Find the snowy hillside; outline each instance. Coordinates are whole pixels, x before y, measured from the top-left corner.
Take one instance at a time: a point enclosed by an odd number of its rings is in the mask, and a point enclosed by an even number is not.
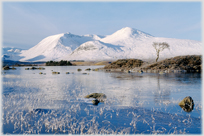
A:
[[[85,42],[95,40],[100,40],[100,37],[96,35],[90,35],[80,36],[69,33],[63,33],[65,34],[61,34],[50,36],[44,39],[39,43],[35,46],[26,51],[23,51],[21,55],[20,56],[25,57],[19,60],[21,61],[41,61],[58,60],[63,56],[70,54],[78,47]]]
[[[22,50],[22,49],[10,47],[2,47],[2,60],[14,60],[15,61],[20,59],[20,56],[19,56]]]
[[[63,58],[64,59],[94,60],[115,59],[129,58],[146,59],[156,59],[156,52],[152,45],[153,42],[166,42],[170,45],[170,49],[166,49],[160,53],[160,59],[161,59],[182,55],[191,55],[202,54],[202,47],[201,42],[190,40],[174,39],[170,38],[166,38],[154,37],[149,34],[143,32],[138,30],[127,27],[120,30],[119,30],[111,35],[105,37],[100,40],[100,45],[96,43],[92,43],[92,47],[94,44],[95,48],[96,49],[90,50],[78,50],[85,46],[89,46],[89,44],[84,44],[75,50],[72,54],[68,55]],[[96,48],[102,46],[106,48]]]
[[[75,35],[70,33],[66,33],[50,36],[44,39],[39,43],[35,46],[26,51],[22,51],[19,56],[21,57],[20,61],[39,61],[62,60],[114,60],[124,58],[151,59],[156,59],[156,52],[152,45],[153,42],[166,42],[170,45],[170,49],[166,49],[160,53],[160,59],[183,55],[198,55],[202,54],[202,43],[198,41],[178,39],[155,37],[151,35],[141,31],[128,27],[126,27],[121,29],[110,35],[105,36],[91,35],[81,35],[83,36]]]
[[[83,60],[106,60],[115,59],[116,56],[120,56],[122,57],[123,50],[120,48],[123,46],[118,46],[106,43],[104,43],[100,41],[89,41],[81,45],[69,55],[61,58],[61,59],[65,59],[69,58],[71,60],[76,60],[74,59]]]

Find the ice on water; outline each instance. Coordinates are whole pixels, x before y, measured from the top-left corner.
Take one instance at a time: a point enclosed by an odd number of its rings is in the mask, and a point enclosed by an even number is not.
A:
[[[27,70],[23,67],[18,67],[17,70],[8,70],[3,76],[3,89],[2,94],[3,104],[2,102],[3,110],[2,116],[3,122],[3,133],[6,134],[181,134],[201,134],[201,112],[202,108],[201,101],[201,74],[169,74],[164,75],[143,73],[114,73],[98,71],[88,71],[89,75],[82,75],[83,71],[90,67],[85,66],[81,66],[82,72],[76,71],[80,66],[63,67],[57,66],[53,67],[49,66],[44,70]],[[194,100],[195,106],[193,112],[187,113],[178,106],[179,101],[187,96],[191,96]],[[97,106],[92,105],[91,100],[83,97],[91,93],[102,93],[106,94],[107,100]],[[52,75],[52,70],[61,72],[59,75]],[[74,74],[66,74],[66,72],[74,72]],[[40,75],[39,72],[47,73]]]

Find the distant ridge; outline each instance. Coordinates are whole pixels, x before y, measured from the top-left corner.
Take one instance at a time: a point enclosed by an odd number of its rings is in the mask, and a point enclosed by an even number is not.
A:
[[[28,50],[22,50],[18,55],[20,59],[18,60],[27,62],[32,61],[44,61],[57,60],[55,61],[64,60],[90,60],[88,61],[97,60],[113,60],[129,58],[144,59],[156,59],[156,54],[155,50],[152,45],[153,42],[167,42],[170,46],[170,50],[167,49],[160,53],[160,59],[163,59],[171,57],[186,55],[202,55],[202,43],[198,41],[191,40],[177,39],[169,38],[155,37],[145,32],[129,27],[125,27],[117,31],[110,35],[105,36],[93,35],[90,34],[86,35],[76,35],[69,32],[50,36],[45,38],[36,45]]]

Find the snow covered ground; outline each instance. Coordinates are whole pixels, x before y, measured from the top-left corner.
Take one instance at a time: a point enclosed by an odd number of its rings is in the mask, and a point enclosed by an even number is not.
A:
[[[156,52],[152,45],[154,41],[155,42],[167,42],[170,46],[170,48],[165,50],[160,53],[160,59],[163,59],[176,56],[185,55],[202,55],[202,43],[198,41],[181,39],[166,38],[160,37],[155,37],[139,30],[127,27],[121,29],[110,35],[105,36],[93,35],[84,35],[80,36],[69,33],[64,33],[50,36],[44,39],[36,45],[28,50],[21,51],[20,57],[19,61],[35,61],[66,60],[114,60],[124,58],[150,59],[156,59]]]

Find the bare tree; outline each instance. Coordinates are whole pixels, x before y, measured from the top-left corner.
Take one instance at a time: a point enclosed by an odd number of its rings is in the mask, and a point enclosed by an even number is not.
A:
[[[170,47],[168,43],[164,42],[160,43],[156,42],[153,42],[152,46],[155,48],[157,56],[156,61],[157,62],[159,58],[159,53],[165,49],[168,48],[169,50],[169,46]]]

